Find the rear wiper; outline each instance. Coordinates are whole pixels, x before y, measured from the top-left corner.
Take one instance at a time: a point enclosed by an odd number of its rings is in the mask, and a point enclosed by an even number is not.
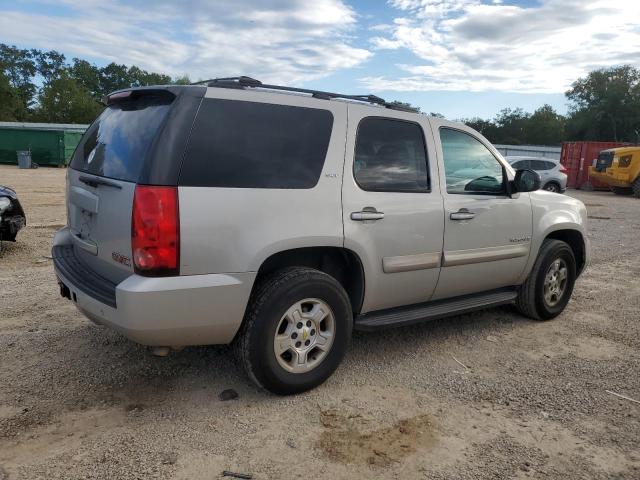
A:
[[[113,187],[119,189],[123,188],[120,184],[114,181],[102,178],[96,177],[92,177],[81,175],[78,180],[92,187],[96,187],[100,185]]]

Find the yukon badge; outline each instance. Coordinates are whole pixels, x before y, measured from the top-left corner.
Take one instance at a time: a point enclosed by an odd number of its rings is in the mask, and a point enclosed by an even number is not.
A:
[[[117,252],[112,252],[112,259],[116,262],[124,265],[128,267],[132,266],[131,265],[131,259],[128,257]]]
[[[524,236],[522,237],[514,237],[509,239],[510,242],[513,243],[521,243],[530,242],[531,238],[530,236]]]

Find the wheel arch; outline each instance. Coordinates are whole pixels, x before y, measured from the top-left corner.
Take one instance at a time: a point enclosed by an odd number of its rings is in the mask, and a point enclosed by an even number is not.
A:
[[[553,184],[557,187],[558,191],[561,191],[562,189],[560,182],[554,179],[552,179],[548,181],[543,184],[542,189],[546,190],[546,188],[549,184]]]
[[[354,313],[359,313],[363,303],[365,288],[365,278],[363,265],[361,260],[357,254],[351,250],[342,247],[328,246],[319,246],[317,247],[302,247],[283,250],[272,254],[263,261],[258,270],[253,289],[268,275],[280,269],[295,266],[314,268],[335,278],[343,287],[347,293]]]
[[[560,240],[568,244],[572,250],[576,261],[576,276],[580,275],[584,269],[587,263],[587,246],[584,238],[582,232],[576,229],[565,228],[552,231],[547,234],[544,239],[553,239]]]

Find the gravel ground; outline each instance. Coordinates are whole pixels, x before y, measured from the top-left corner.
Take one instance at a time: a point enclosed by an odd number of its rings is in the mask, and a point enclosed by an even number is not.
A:
[[[42,169],[28,171],[0,165],[0,183],[16,188],[28,215],[28,226],[19,233],[17,244],[4,244],[0,257],[0,480],[27,479],[147,478],[220,479],[223,469],[252,474],[255,479],[323,478],[424,478],[428,479],[531,478],[640,478],[640,404],[613,396],[607,389],[640,400],[640,241],[640,200],[601,192],[569,192],[588,205],[593,256],[592,265],[580,279],[568,309],[553,322],[539,323],[520,317],[509,306],[412,327],[377,333],[356,333],[344,363],[326,384],[307,394],[282,399],[256,390],[237,365],[228,347],[189,348],[165,358],[152,357],[146,348],[132,343],[113,331],[89,323],[69,302],[59,297],[49,254],[52,235],[65,221],[63,169]],[[222,402],[218,395],[227,388],[238,392],[239,398]]]

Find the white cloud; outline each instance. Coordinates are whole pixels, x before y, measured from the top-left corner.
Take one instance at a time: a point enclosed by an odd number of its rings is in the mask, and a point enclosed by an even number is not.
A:
[[[640,18],[640,2],[623,0],[542,0],[538,6],[524,7],[494,1],[487,5],[474,0],[392,0],[388,2],[400,11],[402,16],[394,21],[391,33],[386,35],[384,29],[378,29],[378,35],[370,40],[376,50],[394,49],[407,49],[419,58],[417,64],[397,66],[407,74],[394,78],[385,76],[367,77],[361,80],[368,87],[376,91],[385,90],[415,91],[424,90],[480,91],[493,90],[521,92],[556,93],[565,91],[572,82],[592,69],[624,63],[640,64],[640,30],[636,20]]]
[[[342,0],[247,0],[230,3],[222,0],[193,0],[187,4],[169,0],[105,1],[91,0],[64,0],[73,13],[69,16],[57,16],[27,12],[17,6],[0,8],[0,27],[3,42],[44,49],[55,49],[68,55],[137,65],[145,69],[175,75],[189,74],[193,79],[245,74],[271,82],[295,83],[324,76],[341,69],[350,68],[363,63],[371,54],[368,50],[353,46],[351,37],[358,15]]]

